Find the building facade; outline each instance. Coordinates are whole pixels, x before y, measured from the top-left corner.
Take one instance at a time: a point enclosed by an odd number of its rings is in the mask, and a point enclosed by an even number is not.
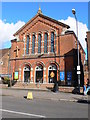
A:
[[[74,86],[78,84],[77,75],[77,41],[76,36],[74,32],[68,30],[69,26],[65,24],[51,18],[47,16],[43,15],[41,10],[40,7],[36,15],[30,20],[21,28],[13,35],[17,38],[13,40],[11,40],[11,47],[9,57],[9,74],[13,75],[12,76],[12,79],[17,79],[17,81],[21,82],[25,82],[35,83],[39,82],[43,84],[51,84],[56,81],[61,85],[69,85]],[[81,85],[83,85],[84,81],[84,76],[83,69],[85,57],[85,53],[80,43],[79,44],[80,57],[81,75]]]
[[[89,84],[90,86],[90,31],[88,31],[87,34],[87,40],[86,38],[87,46],[87,54],[88,66],[88,74]]]
[[[10,49],[8,48],[6,49],[1,49],[0,52],[0,75],[3,76],[8,76],[9,72],[9,53]]]

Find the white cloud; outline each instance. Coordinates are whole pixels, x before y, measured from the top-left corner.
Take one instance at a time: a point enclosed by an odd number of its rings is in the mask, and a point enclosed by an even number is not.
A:
[[[12,35],[26,23],[22,21],[18,21],[18,22],[14,24],[15,23],[7,23],[6,20],[6,18],[4,21],[0,20],[0,42],[1,44],[2,42],[2,46],[1,45],[0,43],[0,49],[1,48],[4,46],[3,44],[6,44],[4,43],[8,44],[9,41],[15,37]],[[86,46],[85,39],[86,35],[86,31],[88,31],[88,29],[85,23],[84,25],[82,22],[78,22],[78,36],[79,40],[82,45],[85,51]],[[69,25],[70,26],[70,30],[73,30],[76,34],[76,22],[74,18],[70,17],[69,17],[65,20],[58,20],[64,23]],[[9,46],[5,46],[7,47]]]
[[[78,38],[81,44],[85,51],[86,45],[85,39],[86,37],[86,33],[88,30],[87,25],[82,23],[83,22],[79,22],[78,20]],[[76,34],[76,22],[74,18],[69,16],[66,20],[59,20],[59,21],[64,23],[70,26],[70,29],[68,30],[73,30]]]
[[[3,45],[0,44],[0,48],[2,48],[4,43],[8,43],[8,42],[15,37],[12,35],[26,23],[22,21],[18,21],[18,22],[14,24],[15,23],[6,23],[6,20],[2,21],[1,19],[0,21],[0,43],[3,43],[1,44]],[[7,45],[7,47],[8,47],[8,46]]]

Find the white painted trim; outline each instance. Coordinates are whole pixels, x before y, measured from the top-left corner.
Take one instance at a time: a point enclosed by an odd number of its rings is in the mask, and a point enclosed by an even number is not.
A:
[[[31,35],[29,35],[30,43],[30,48],[29,49],[31,50]],[[31,51],[29,52],[31,53]]]
[[[45,70],[46,70],[45,66],[44,69]]]
[[[43,32],[42,35],[41,45],[42,44],[41,46],[42,50],[41,50],[43,53]]]
[[[19,71],[21,71],[21,68],[19,68]]]
[[[33,68],[31,66],[31,71],[33,71]]]
[[[24,67],[23,69],[23,84],[24,82]]]
[[[46,74],[44,74],[44,77],[46,77]]]
[[[25,37],[26,39],[25,34],[23,39],[24,43],[24,56],[25,54]]]

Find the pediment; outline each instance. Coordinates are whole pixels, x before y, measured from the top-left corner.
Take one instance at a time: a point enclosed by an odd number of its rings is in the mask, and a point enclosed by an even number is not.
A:
[[[26,32],[28,33],[26,34],[31,33],[35,33],[43,31],[42,32],[53,30],[57,29],[55,27],[55,26],[50,25],[46,22],[40,21],[38,20],[35,24],[30,27],[29,28]]]
[[[45,30],[48,30],[53,28],[56,29],[60,27],[64,27],[69,28],[69,26],[58,21],[48,17],[41,14],[38,14],[29,21],[15,33],[14,36],[16,35],[23,34],[27,32],[37,32],[43,30],[41,31]]]

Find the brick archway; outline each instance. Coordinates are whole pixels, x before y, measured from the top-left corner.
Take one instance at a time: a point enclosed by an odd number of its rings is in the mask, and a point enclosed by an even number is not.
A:
[[[45,66],[46,68],[46,79],[48,84],[49,80],[49,70],[48,69],[50,65],[55,65],[57,69],[56,71],[58,72],[56,72],[57,76],[56,74],[57,80],[58,82],[59,78],[59,64],[57,62],[53,61],[48,61],[50,62],[47,62]]]
[[[44,67],[45,65],[42,61],[38,61],[32,64],[32,68],[35,68],[35,66],[40,65]]]
[[[31,81],[31,64],[27,62],[25,62],[21,64],[19,68],[19,77],[20,75],[19,79],[24,82],[24,70],[25,66],[29,67],[30,69],[30,76],[29,80]]]
[[[35,82],[37,83],[40,82],[38,83],[43,83],[43,66],[39,64],[39,66],[38,64],[35,68]]]
[[[36,80],[36,66],[42,66],[42,68],[43,70],[44,69],[44,65],[45,66],[43,62],[42,61],[38,61],[32,64],[33,72],[33,81],[35,84]],[[42,70],[43,74],[43,81],[44,79],[44,71]]]

